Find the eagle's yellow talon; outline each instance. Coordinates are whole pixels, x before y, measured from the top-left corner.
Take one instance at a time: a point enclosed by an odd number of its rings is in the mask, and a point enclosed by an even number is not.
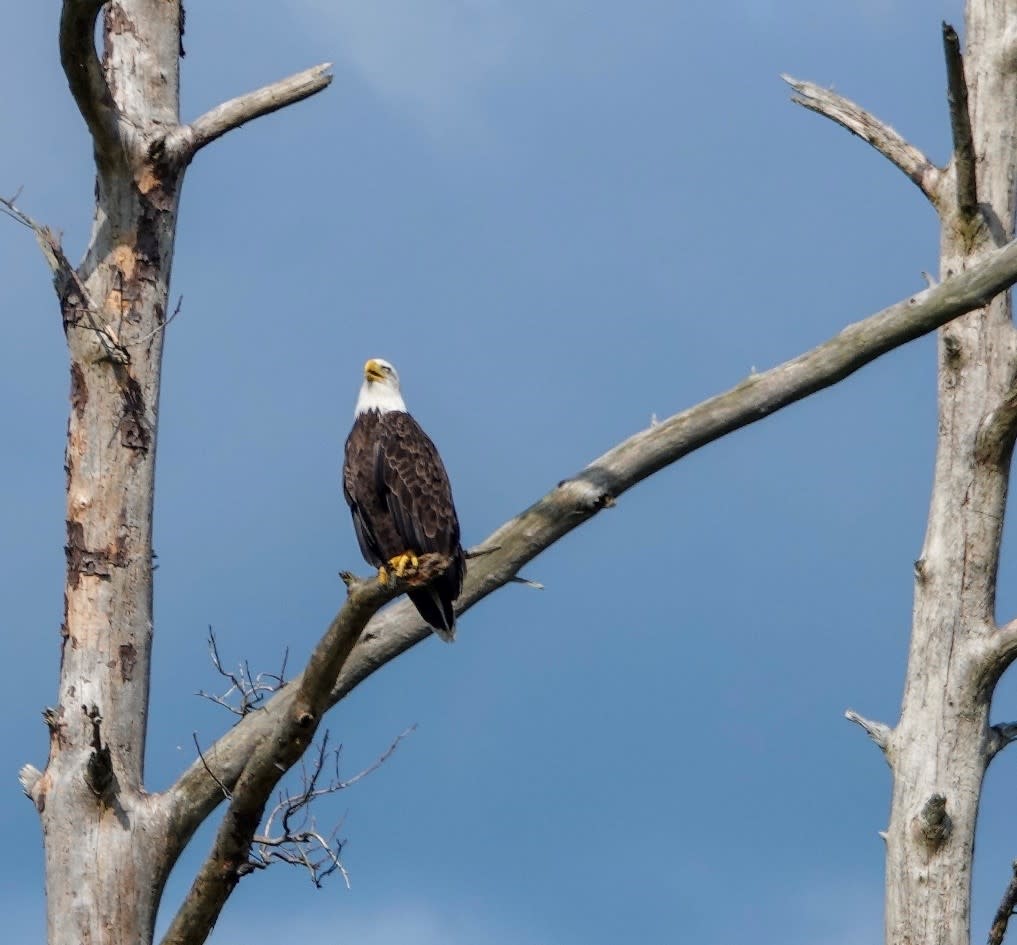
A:
[[[417,569],[419,565],[419,560],[413,551],[407,551],[399,555],[395,556],[389,560],[389,564],[397,577],[402,578],[408,569]]]
[[[378,575],[377,580],[380,585],[387,585],[389,579],[387,570],[384,565],[378,568]]]

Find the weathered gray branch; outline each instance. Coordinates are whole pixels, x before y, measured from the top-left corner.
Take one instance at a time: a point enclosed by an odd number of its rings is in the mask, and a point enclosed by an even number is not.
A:
[[[888,750],[892,729],[886,724],[870,720],[849,709],[845,713],[845,717],[850,721],[860,726],[874,743],[886,754]]]
[[[480,547],[491,552],[471,556],[464,591],[456,607],[460,614],[509,581],[532,558],[603,509],[632,486],[701,447],[844,378],[881,355],[976,308],[1017,281],[1017,243],[989,252],[978,265],[848,327],[825,343],[769,371],[752,375],[735,387],[655,425],[622,442],[493,533]],[[373,672],[431,634],[408,603],[402,602],[374,617],[344,665],[329,699],[333,705]],[[288,711],[293,692],[289,687],[276,694],[265,711],[249,715],[218,741],[206,756],[214,759],[221,779],[228,786],[235,784],[249,755],[274,723],[274,714]],[[167,794],[179,835],[187,837],[222,800],[222,793],[199,761],[195,762]]]
[[[968,91],[959,37],[954,27],[944,22],[942,28],[948,83],[948,100],[954,149],[953,162],[956,180],[956,193],[958,210],[965,219],[972,219],[978,210],[975,152],[968,99]]]
[[[1017,860],[1012,863],[1012,877],[997,909],[987,940],[988,945],[1002,945],[1004,940],[1010,919],[1017,909]]]
[[[281,109],[311,96],[325,89],[332,81],[332,63],[323,63],[259,89],[230,100],[209,111],[188,125],[181,126],[167,136],[164,147],[167,154],[184,163],[190,160],[199,150],[230,131],[254,119]]]
[[[942,171],[917,148],[909,143],[895,130],[875,117],[856,103],[830,90],[810,82],[798,80],[786,74],[781,76],[795,91],[791,101],[832,120],[868,143],[912,180],[938,210],[940,202],[940,184]]]
[[[97,161],[101,165],[119,149],[115,108],[95,49],[94,36],[97,17],[106,0],[63,0],[59,31],[59,41],[61,62],[72,94],[93,138]]]
[[[310,745],[324,712],[329,708],[331,691],[342,666],[371,617],[409,585],[403,580],[382,585],[376,580],[359,580],[344,574],[349,588],[348,598],[316,646],[302,675],[287,688],[286,711],[273,713],[230,790],[230,804],[215,838],[212,852],[202,866],[163,940],[163,945],[191,945],[205,940],[228,898],[242,876],[251,871],[250,850],[268,800],[277,783]],[[436,554],[422,557],[418,571],[409,579],[415,583],[429,580],[448,567],[448,559]],[[206,771],[206,765],[217,765],[215,749],[201,760],[206,779],[219,782]]]

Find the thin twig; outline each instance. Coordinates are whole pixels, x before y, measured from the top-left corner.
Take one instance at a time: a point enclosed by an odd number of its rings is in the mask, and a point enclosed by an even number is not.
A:
[[[953,26],[943,21],[942,28],[948,83],[948,100],[954,151],[954,164],[958,210],[965,219],[972,219],[978,208],[975,152],[968,100],[968,91],[959,37]]]
[[[786,74],[780,77],[794,89],[793,102],[830,119],[864,140],[903,172],[925,195],[937,209],[941,198],[939,192],[941,172],[919,149],[909,143],[894,129],[880,120],[856,103],[834,92],[807,81],[798,80]]]
[[[48,227],[38,222],[14,205],[14,199],[0,198],[0,212],[31,229],[51,271],[65,319],[69,316],[84,316],[87,328],[96,334],[105,353],[106,359],[116,365],[130,364],[130,357],[125,347],[121,344],[113,327],[102,322],[82,280],[63,252],[59,237]]]
[[[247,715],[267,717],[269,728],[248,753],[237,779],[231,783],[232,798],[216,833],[213,848],[196,875],[189,890],[163,938],[163,945],[188,945],[195,941],[204,941],[240,878],[256,868],[251,861],[252,844],[268,800],[283,775],[304,755],[329,704],[331,692],[342,667],[371,617],[385,604],[412,586],[410,582],[433,580],[443,575],[452,561],[445,555],[431,554],[422,556],[412,578],[398,579],[382,585],[375,579],[349,580],[346,602],[316,645],[301,676],[283,690],[283,702],[273,700],[268,711]],[[165,812],[175,826],[178,840],[184,844],[199,824],[187,795],[191,789],[202,793],[207,785],[207,773],[200,767],[202,785],[191,780],[168,793]]]
[[[329,735],[327,731],[320,742],[313,767],[310,771],[305,760],[301,759],[302,785],[300,792],[289,794],[279,793],[277,802],[266,818],[262,832],[253,838],[251,866],[257,869],[266,868],[274,861],[301,866],[307,870],[314,885],[319,888],[325,879],[338,870],[349,887],[349,877],[340,859],[343,842],[336,839],[341,825],[336,825],[327,838],[319,831],[311,814],[311,806],[316,799],[344,790],[375,771],[391,757],[401,741],[416,729],[412,725],[397,736],[385,752],[369,766],[350,778],[341,779],[339,768],[342,746],[329,752]],[[322,779],[329,756],[334,757],[334,776],[323,784]],[[279,829],[275,827],[278,819]]]
[[[215,774],[209,766],[201,750],[196,731],[192,735],[197,752],[202,763],[205,769],[209,775],[218,786],[222,792],[223,796],[228,800],[232,798],[231,792]]]
[[[168,326],[178,315],[182,307],[183,295],[179,295],[176,306],[170,316],[154,329],[145,335],[130,343],[127,347],[134,347],[146,341],[160,332],[165,330]]]
[[[510,578],[510,583],[517,583],[534,589],[543,590],[545,586],[541,583],[518,575]]]
[[[208,640],[209,655],[212,663],[217,672],[231,683],[229,687],[221,696],[200,689],[197,694],[241,717],[262,706],[267,698],[285,685],[285,672],[288,660],[288,646],[284,651],[280,673],[261,672],[254,676],[247,661],[243,662],[239,675],[226,669],[220,656],[214,632],[210,625]],[[234,693],[239,696],[239,704],[233,700]]]

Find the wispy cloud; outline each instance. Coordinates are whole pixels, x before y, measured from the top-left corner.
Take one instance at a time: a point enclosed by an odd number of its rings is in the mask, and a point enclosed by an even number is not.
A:
[[[415,117],[447,121],[461,118],[479,91],[506,69],[520,35],[517,11],[503,0],[300,0],[317,22],[333,34],[346,64],[354,69],[379,96],[410,111]]]
[[[464,909],[461,903],[443,910],[433,905],[403,902],[391,904],[369,917],[350,915],[348,907],[340,906],[315,910],[313,919],[296,919],[294,915],[257,918],[260,937],[270,940],[278,938],[308,945],[333,945],[337,942],[355,942],[359,945],[497,945],[552,945],[551,939],[535,933],[533,929],[510,928],[498,921]],[[249,913],[232,929],[229,910],[213,933],[212,941],[233,942],[241,929],[249,931],[251,919]]]

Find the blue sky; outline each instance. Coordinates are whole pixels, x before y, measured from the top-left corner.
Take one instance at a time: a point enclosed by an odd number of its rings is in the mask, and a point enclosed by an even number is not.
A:
[[[226,659],[273,669],[284,647],[304,658],[342,599],[337,570],[363,567],[337,483],[340,456],[365,358],[383,355],[399,367],[407,400],[447,459],[467,542],[473,543],[623,437],[827,338],[844,325],[914,292],[937,265],[937,222],[914,187],[856,139],[790,103],[780,71],[833,86],[876,112],[940,162],[949,152],[939,20],[961,23],[961,3],[903,0],[608,4],[558,0],[298,0],[285,6],[225,0],[188,8],[183,111],[189,119],[224,99],[322,60],[335,61],[335,83],[322,96],[232,134],[199,156],[186,179],[172,289],[184,302],[167,335],[157,501],[157,632],[147,782],[162,789],[230,719],[193,693],[216,683],[204,646],[211,623]],[[322,822],[343,818],[351,890],[336,881],[319,893],[299,873],[278,867],[243,881],[210,941],[226,945],[260,934],[319,942],[557,945],[673,941],[851,945],[879,940],[889,776],[876,748],[841,716],[846,707],[893,722],[899,702],[910,614],[912,563],[922,543],[935,434],[933,342],[928,338],[886,357],[841,385],[709,447],[653,478],[525,569],[545,591],[508,587],[469,613],[452,648],[431,639],[370,680],[329,718],[349,774],[370,763],[409,724],[419,726],[382,768],[318,811]],[[68,384],[60,321],[44,266],[26,230],[0,220],[0,396],[4,397],[0,577],[8,628],[0,643],[8,667],[0,828],[13,854],[0,867],[0,898],[15,941],[43,940],[41,832],[15,781],[19,765],[46,761],[41,709],[55,696],[63,569],[63,450]],[[91,219],[91,149],[58,67],[55,5],[17,4],[6,15],[10,47],[0,66],[4,96],[0,185],[80,255]],[[1017,828],[1007,810],[1017,781],[1013,755],[1004,752],[988,776],[975,872],[975,937],[983,937],[1017,851]],[[206,830],[172,877],[169,910],[209,844]],[[1000,617],[1017,612],[1009,545],[1001,573]],[[995,720],[1017,716],[1010,678],[999,689]]]

